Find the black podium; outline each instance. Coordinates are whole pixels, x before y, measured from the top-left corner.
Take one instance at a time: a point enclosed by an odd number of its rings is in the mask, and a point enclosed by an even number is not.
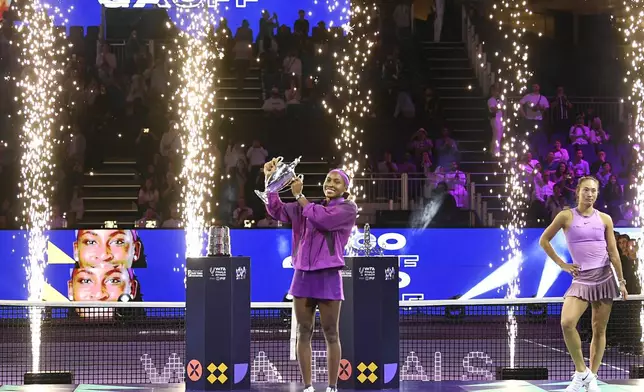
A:
[[[340,366],[338,385],[340,389],[390,389],[399,387],[399,280],[398,276],[399,266],[397,257],[345,257],[346,267],[342,270],[345,299],[341,307],[340,328],[339,334],[342,347],[342,360]]]
[[[186,390],[204,391],[223,390],[248,390],[250,386],[250,259],[243,257],[202,257],[187,259],[186,318]]]

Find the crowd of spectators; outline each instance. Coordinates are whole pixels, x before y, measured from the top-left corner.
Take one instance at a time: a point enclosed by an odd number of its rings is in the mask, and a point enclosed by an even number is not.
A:
[[[71,49],[62,87],[63,112],[57,117],[55,162],[64,162],[56,167],[53,226],[71,226],[84,217],[83,187],[89,171],[100,167],[106,157],[116,156],[136,157],[137,178],[141,186],[136,196],[141,226],[152,220],[159,226],[176,227],[180,221],[177,215],[180,187],[181,162],[177,153],[180,143],[176,120],[167,111],[169,66],[163,50],[151,50],[133,29],[121,53],[87,34],[84,43]],[[462,154],[443,117],[441,99],[428,83],[423,61],[405,21],[410,19],[410,7],[401,3],[388,18],[394,22],[391,34],[383,34],[373,54],[375,60],[364,77],[375,86],[374,113],[377,120],[390,119],[388,133],[395,129],[396,144],[384,150],[378,147],[380,159],[366,163],[371,175],[378,178],[399,177],[404,174],[415,180],[414,193],[427,201],[437,192],[445,192],[452,196],[455,207],[470,208],[466,174],[459,169]],[[603,129],[601,120],[590,111],[572,106],[561,88],[553,99],[542,97],[536,84],[522,101],[526,126],[541,125],[547,136],[545,143],[536,131],[531,153],[524,157],[525,181],[533,189],[531,215],[535,221],[547,221],[560,209],[572,205],[576,177],[587,174],[597,175],[602,185],[601,207],[616,219],[627,219],[633,214],[626,201],[633,199],[628,184],[633,175],[631,162],[616,153],[616,139]],[[281,24],[276,14],[264,10],[256,33],[245,20],[233,33],[224,19],[213,38],[227,54],[218,66],[227,74],[236,75],[238,89],[243,89],[248,72],[258,63],[261,71],[262,110],[275,128],[309,110],[321,110],[321,100],[332,103],[333,52],[342,49],[343,42],[341,28],[327,29],[323,21],[313,26],[302,10],[292,25]],[[265,144],[266,136],[258,132],[256,137],[244,140],[232,137],[212,147],[214,154],[223,165],[219,171],[217,218],[234,226],[243,226],[248,220],[263,221],[265,211],[251,191],[263,188],[261,166],[271,155],[282,155]],[[17,184],[17,136],[14,130],[16,115],[15,86],[4,76],[0,81],[0,182]],[[20,70],[10,42],[15,31],[4,23],[0,37],[0,73],[5,76],[19,76]],[[0,193],[0,227],[15,227],[16,208],[15,189],[4,187]],[[494,105],[488,101],[492,132],[491,150],[498,154],[501,131],[495,125]],[[549,107],[553,123],[541,124]],[[387,191],[386,197],[396,197],[396,193]],[[493,89],[491,99],[499,97]]]
[[[600,185],[600,194],[596,208],[609,214],[617,224],[632,220],[635,191],[631,186],[635,180],[634,164],[636,151],[626,140],[617,124],[612,124],[612,131],[604,127],[601,119],[591,108],[577,107],[568,99],[563,86],[558,87],[553,97],[542,96],[539,84],[534,83],[531,92],[520,99],[522,127],[533,130],[530,134],[528,142],[529,150],[520,160],[524,183],[530,195],[529,219],[531,224],[543,225],[549,223],[561,210],[576,207],[575,192],[578,180],[584,176],[596,176]],[[503,129],[499,119],[502,115],[500,94],[496,86],[492,86],[488,105],[493,133],[492,143],[497,155],[503,153],[498,145]]]

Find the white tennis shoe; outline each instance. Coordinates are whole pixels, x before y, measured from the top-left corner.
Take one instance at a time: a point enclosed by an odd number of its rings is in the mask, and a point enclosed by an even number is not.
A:
[[[591,372],[589,376],[584,382],[585,387],[587,392],[601,392],[601,391],[598,385],[598,379],[597,375]]]
[[[583,372],[579,372],[575,371],[571,383],[565,390],[565,392],[581,392],[585,390],[589,384],[592,374],[592,372],[588,368]]]

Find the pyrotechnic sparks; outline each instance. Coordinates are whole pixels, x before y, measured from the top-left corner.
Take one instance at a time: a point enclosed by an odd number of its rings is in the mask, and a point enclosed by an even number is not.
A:
[[[40,301],[45,281],[44,277],[45,259],[48,238],[46,232],[50,225],[51,213],[50,199],[54,189],[52,178],[55,166],[52,160],[54,137],[53,132],[57,114],[57,98],[61,90],[61,78],[64,74],[64,47],[58,43],[65,41],[64,30],[58,35],[55,30],[53,16],[48,15],[49,11],[63,17],[58,9],[53,9],[39,0],[32,0],[17,8],[18,19],[21,23],[18,27],[19,39],[13,43],[19,48],[19,63],[23,67],[17,83],[21,94],[17,98],[21,105],[19,116],[23,122],[20,137],[22,150],[20,192],[19,197],[22,201],[24,226],[27,232],[29,254],[26,266],[29,301]],[[42,308],[30,308],[30,316],[32,355],[32,372],[38,372],[40,361],[40,339]]]
[[[624,4],[624,14],[627,15],[623,21],[623,28],[620,29],[624,36],[626,51],[626,62],[630,67],[625,78],[625,83],[630,83],[631,94],[628,98],[635,111],[635,119],[633,128],[629,135],[630,142],[635,145],[637,174],[636,181],[632,186],[635,190],[633,225],[640,228],[642,234],[639,239],[644,238],[644,218],[641,213],[644,209],[644,152],[642,148],[644,144],[644,24],[644,0],[626,0]],[[644,246],[639,242],[638,256],[639,264],[637,273],[641,286],[644,286]],[[644,309],[640,310],[640,325],[644,326]],[[644,344],[644,327],[640,340]]]
[[[216,23],[216,9],[209,9],[205,8],[177,9],[178,33],[169,52],[169,59],[171,66],[171,73],[175,79],[173,87],[171,110],[178,119],[177,125],[181,139],[183,163],[180,179],[182,186],[182,198],[181,209],[186,238],[186,257],[200,256],[204,246],[203,237],[207,220],[206,216],[211,210],[210,200],[213,194],[215,166],[209,134],[214,126],[216,94],[215,88],[216,60],[223,55],[216,50],[216,40],[209,40]]]
[[[501,92],[501,102],[506,103],[502,108],[504,133],[502,145],[503,155],[501,164],[503,173],[506,179],[505,188],[506,195],[503,209],[510,218],[504,228],[508,243],[504,249],[509,251],[507,260],[515,260],[517,267],[512,273],[505,298],[516,299],[520,292],[518,276],[521,268],[522,254],[520,247],[520,236],[525,226],[525,213],[529,200],[529,190],[525,185],[519,161],[529,150],[527,135],[534,130],[521,129],[519,113],[520,105],[517,98],[524,94],[528,80],[532,75],[528,68],[528,47],[523,38],[526,31],[524,19],[531,14],[524,0],[505,0],[496,2],[490,15],[490,19],[495,20],[502,37],[501,64],[497,72],[497,83]],[[507,324],[510,352],[510,368],[514,367],[516,337],[518,328],[513,307],[508,307],[508,319]]]
[[[361,127],[365,117],[369,115],[372,102],[371,91],[361,83],[361,78],[365,73],[378,30],[373,24],[377,11],[377,5],[365,6],[360,5],[357,2],[343,9],[347,16],[340,18],[345,26],[352,26],[351,34],[347,35],[347,44],[343,46],[342,51],[333,53],[336,63],[336,76],[334,80],[333,92],[341,107],[340,111],[335,116],[341,131],[340,137],[335,139],[338,150],[342,153],[342,167],[352,179],[360,170],[360,162],[369,158],[362,152],[363,144],[363,131]],[[325,100],[323,104],[328,113],[332,115],[333,111]],[[357,195],[355,188],[350,190],[352,194]],[[362,185],[357,191],[362,191]]]

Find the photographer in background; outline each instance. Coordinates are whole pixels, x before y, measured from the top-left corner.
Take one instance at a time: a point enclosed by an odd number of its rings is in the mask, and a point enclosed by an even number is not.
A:
[[[640,341],[642,334],[642,327],[640,323],[640,314],[643,306],[641,301],[627,301],[616,303],[610,320],[607,329],[613,333],[607,333],[607,336],[611,337],[607,343],[609,346],[618,347],[620,351],[636,355],[642,355],[642,345]],[[638,275],[639,261],[637,255],[639,248],[638,241],[624,234],[615,233],[622,265],[624,278],[626,281],[626,287],[629,294],[638,295],[642,293],[642,287],[640,279]]]

